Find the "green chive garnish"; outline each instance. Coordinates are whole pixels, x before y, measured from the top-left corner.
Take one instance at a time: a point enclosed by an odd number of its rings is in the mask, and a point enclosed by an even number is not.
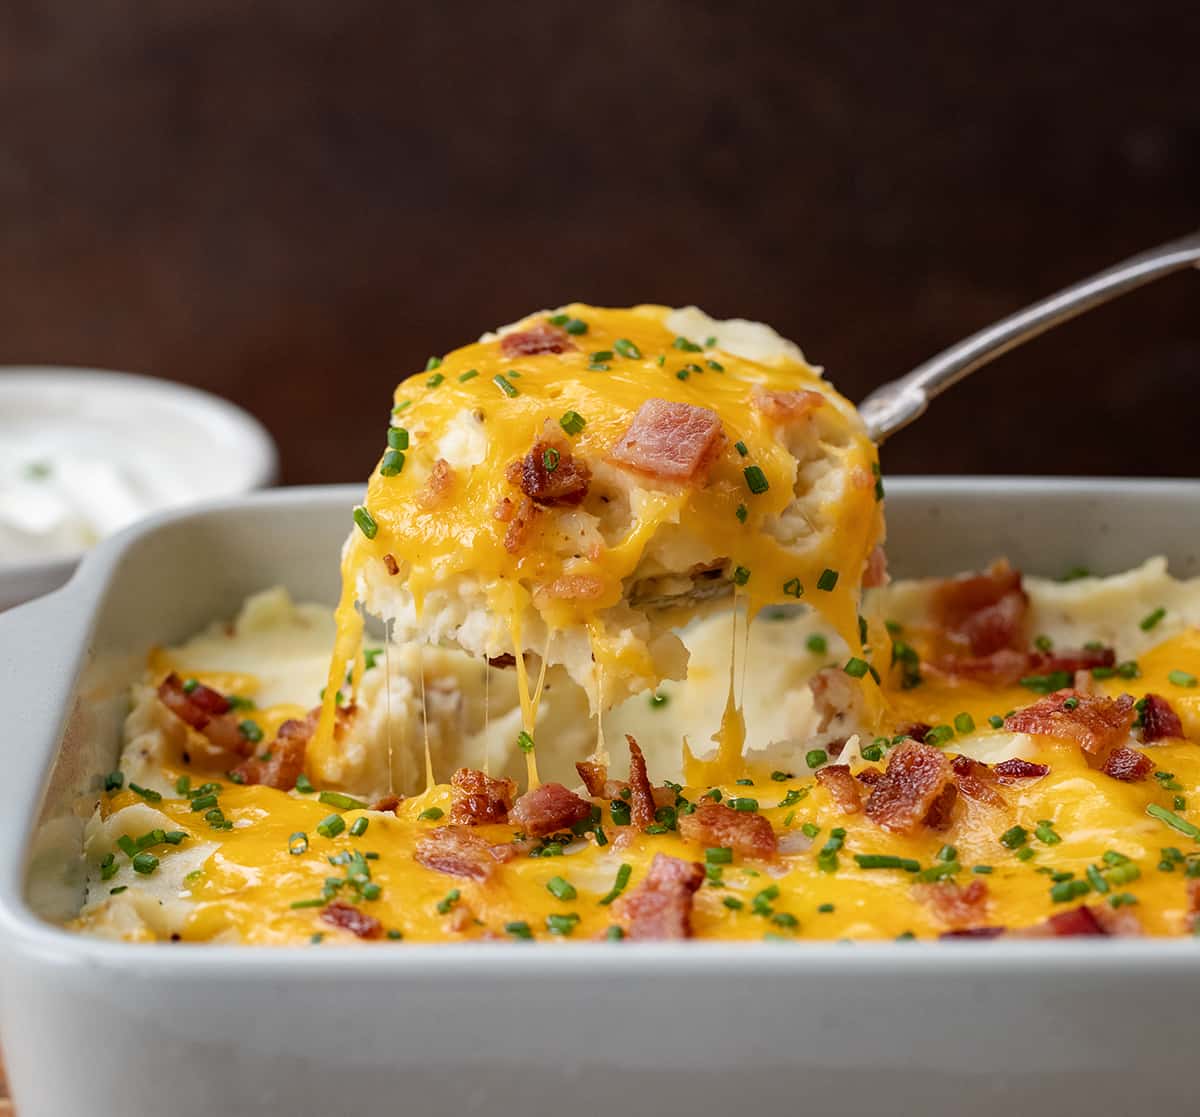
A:
[[[750,491],[757,496],[769,490],[769,483],[762,469],[756,465],[746,467],[743,471],[746,483]]]
[[[569,410],[562,415],[559,422],[562,428],[567,434],[572,436],[576,435],[582,431],[586,425],[586,420],[577,412],[573,410]]]
[[[1198,685],[1198,681],[1195,675],[1179,670],[1172,670],[1168,675],[1168,681],[1173,685],[1184,688],[1193,688]]]
[[[132,866],[134,871],[142,875],[150,875],[159,867],[159,859],[154,854],[144,851],[136,854],[132,859]]]
[[[502,374],[495,374],[492,379],[494,384],[502,390],[509,398],[513,398],[519,395],[519,391],[517,387]]]
[[[1142,631],[1150,632],[1166,615],[1166,610],[1162,607],[1158,607],[1148,614],[1140,621],[1139,626]]]
[[[319,802],[346,810],[357,809],[365,809],[367,804],[355,798],[340,792],[327,790],[321,792],[318,797]]]
[[[608,893],[598,901],[602,905],[608,906],[619,897],[626,887],[632,874],[632,865],[624,862],[618,870],[612,887]]]
[[[430,820],[435,821],[441,819],[444,814],[442,809],[435,806],[426,809],[419,813],[418,820]]]
[[[832,591],[836,586],[839,576],[838,571],[828,568],[826,568],[819,577],[817,581],[817,589],[827,592]]]
[[[1147,814],[1157,819],[1173,829],[1195,840],[1200,841],[1200,828],[1169,810],[1157,804],[1149,804],[1146,809]]]
[[[354,508],[353,517],[355,523],[366,538],[372,540],[376,537],[378,529],[377,523],[365,507],[360,505]]]
[[[564,901],[577,899],[577,892],[574,886],[560,876],[553,876],[546,884],[547,890],[558,899]]]
[[[531,734],[522,729],[517,736],[517,744],[523,753],[529,753],[533,751],[535,747],[535,741]]]
[[[869,669],[869,664],[864,660],[857,657],[851,657],[844,666],[843,670],[848,675],[855,678],[861,678],[866,675]]]
[[[345,828],[345,823],[343,819],[340,815],[332,814],[322,820],[316,827],[317,832],[322,836],[328,838],[333,838],[341,834]]]
[[[613,342],[614,349],[622,356],[631,359],[639,359],[642,355],[640,350],[635,343],[630,340],[623,338],[618,338]]]

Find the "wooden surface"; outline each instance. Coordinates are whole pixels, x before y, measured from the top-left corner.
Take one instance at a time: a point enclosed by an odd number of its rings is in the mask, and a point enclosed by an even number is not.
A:
[[[361,0],[46,1],[0,5],[0,362],[77,363],[151,372],[217,390],[254,411],[279,439],[288,482],[363,479],[376,459],[393,382],[485,328],[558,301],[698,303],[716,315],[766,319],[793,336],[853,399],[995,317],[1127,254],[1200,225],[1200,111],[1195,65],[1200,7],[1190,1],[1016,6],[1007,2],[846,5],[615,0],[597,8],[534,0],[515,5],[365,3]],[[1185,275],[1066,328],[979,374],[886,448],[887,470],[1194,475],[1200,365],[1200,276]]]
[[[1073,279],[1200,223],[1200,107],[1194,66],[1200,6],[1185,2],[1031,5],[1020,19],[1009,3],[838,6],[798,3],[676,3],[624,0],[586,9],[549,0],[497,5],[171,0],[156,4],[53,1],[0,7],[0,362],[68,362],[150,371],[222,392],[257,413],[279,438],[288,482],[363,479],[376,459],[391,386],[425,360],[525,311],[564,300],[696,302],[716,314],[765,318],[792,336],[854,399],[966,333]],[[1068,327],[979,375],[887,447],[885,469],[935,471],[1193,474],[1200,349],[1200,276],[1186,275]]]

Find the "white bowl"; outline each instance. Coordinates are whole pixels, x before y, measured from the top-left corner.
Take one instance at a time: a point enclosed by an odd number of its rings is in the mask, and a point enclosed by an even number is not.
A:
[[[23,436],[36,438],[43,456],[90,450],[97,459],[113,453],[129,454],[131,446],[144,461],[147,475],[156,478],[154,495],[147,494],[146,514],[198,501],[238,496],[273,483],[277,472],[277,451],[269,434],[253,417],[227,401],[199,390],[146,376],[96,370],[33,366],[0,368],[0,450],[15,447]],[[69,580],[84,551],[70,543],[64,548],[48,548],[45,554],[0,559],[0,611],[55,589]],[[87,479],[82,480],[77,492],[87,494]]]

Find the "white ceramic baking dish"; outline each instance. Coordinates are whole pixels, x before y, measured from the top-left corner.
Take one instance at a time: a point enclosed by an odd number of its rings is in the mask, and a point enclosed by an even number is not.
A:
[[[338,551],[358,489],[328,488],[273,492],[158,518],[98,547],[65,590],[0,617],[5,809],[0,815],[0,1035],[21,1117],[392,1113],[557,1116],[571,1112],[638,1114],[779,1113],[1013,1116],[1074,1113],[1195,1112],[1190,1067],[1200,975],[1200,942],[1116,940],[853,944],[585,944],[256,948],[114,944],[73,936],[54,925],[79,902],[81,797],[114,765],[127,688],[151,643],[179,640],[264,586],[284,582],[297,597],[334,600]],[[1030,572],[1053,574],[1080,563],[1111,572],[1164,552],[1178,575],[1200,573],[1200,483],[908,479],[889,483],[890,552],[897,574],[943,573],[980,564],[1003,552]]]

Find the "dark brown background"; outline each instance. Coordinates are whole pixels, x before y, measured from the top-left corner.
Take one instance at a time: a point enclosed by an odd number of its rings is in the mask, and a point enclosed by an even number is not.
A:
[[[0,7],[0,361],[81,363],[153,372],[215,389],[253,410],[278,437],[289,483],[363,478],[373,463],[392,383],[438,353],[531,309],[564,301],[698,303],[714,314],[764,318],[797,339],[853,399],[976,327],[1122,256],[1200,225],[1200,6],[1189,3],[948,4],[568,3],[475,4],[249,3],[245,0],[10,0]],[[889,470],[1193,474],[1200,405],[1200,275],[1177,276],[1010,356],[963,387],[887,448]]]

